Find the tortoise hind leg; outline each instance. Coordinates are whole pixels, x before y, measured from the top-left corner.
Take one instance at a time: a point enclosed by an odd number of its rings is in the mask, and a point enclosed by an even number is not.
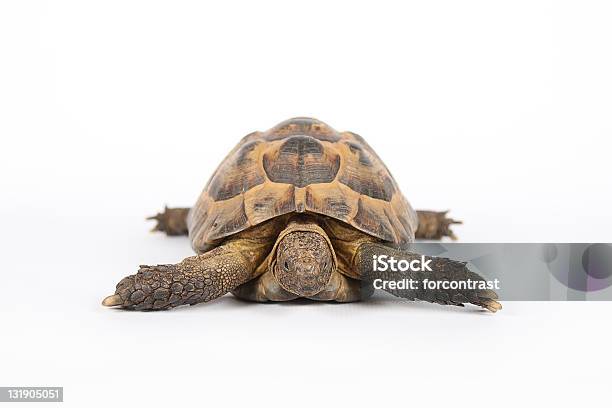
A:
[[[422,239],[439,240],[446,236],[450,237],[453,241],[457,239],[450,227],[453,224],[462,224],[462,221],[455,220],[451,218],[447,218],[446,215],[449,211],[439,212],[422,210],[418,210],[417,212],[419,224],[415,236],[416,239]]]
[[[187,216],[190,208],[169,208],[165,205],[164,212],[158,214],[147,218],[147,220],[157,220],[157,225],[151,230],[164,232],[169,236],[175,236],[186,235],[188,234],[187,221]]]

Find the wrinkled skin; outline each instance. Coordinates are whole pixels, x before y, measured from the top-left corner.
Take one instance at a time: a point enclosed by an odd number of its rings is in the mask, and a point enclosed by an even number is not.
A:
[[[279,243],[277,249],[277,256],[273,271],[275,277],[279,284],[286,290],[299,296],[304,297],[314,296],[325,288],[329,282],[334,268],[332,250],[324,237],[317,232],[297,231],[287,234]]]

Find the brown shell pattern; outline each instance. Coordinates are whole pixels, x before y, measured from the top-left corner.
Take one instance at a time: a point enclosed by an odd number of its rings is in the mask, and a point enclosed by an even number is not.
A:
[[[308,212],[328,216],[346,223],[363,232],[389,242],[402,245],[413,241],[417,225],[416,214],[402,194],[393,178],[378,156],[360,136],[350,132],[339,133],[324,123],[312,118],[293,118],[265,132],[256,132],[248,135],[233,149],[216,170],[189,215],[188,224],[193,248],[200,252],[226,237],[284,214]]]

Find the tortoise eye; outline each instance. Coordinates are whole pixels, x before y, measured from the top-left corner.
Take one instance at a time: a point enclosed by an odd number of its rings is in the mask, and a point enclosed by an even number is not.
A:
[[[289,266],[287,261],[285,261],[283,266],[284,266],[285,271],[288,271],[289,270]]]

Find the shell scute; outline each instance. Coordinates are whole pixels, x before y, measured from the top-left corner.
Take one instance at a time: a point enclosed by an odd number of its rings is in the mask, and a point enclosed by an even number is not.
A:
[[[291,136],[286,139],[279,148],[265,153],[263,157],[263,166],[267,176],[271,182],[291,184],[299,188],[316,183],[330,183],[335,179],[340,165],[340,157],[336,154],[323,146],[319,140],[309,136]]]

